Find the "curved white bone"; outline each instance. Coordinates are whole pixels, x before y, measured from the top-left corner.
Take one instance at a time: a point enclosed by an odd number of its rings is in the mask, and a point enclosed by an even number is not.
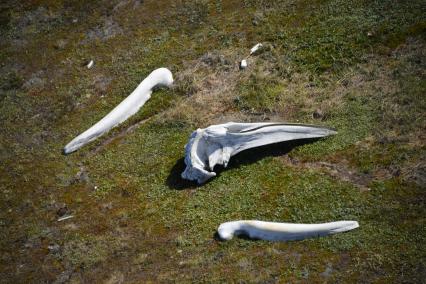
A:
[[[94,62],[92,59],[87,65],[86,67],[89,69],[91,69],[93,67],[94,63]]]
[[[173,77],[171,72],[166,68],[160,68],[155,70],[146,77],[131,94],[118,105],[114,109],[98,122],[90,128],[75,138],[65,146],[64,153],[67,154],[75,151],[86,144],[92,141],[133,115],[150,99],[153,88],[157,86],[165,86],[169,87],[173,82]]]
[[[198,129],[191,134],[188,144],[185,147],[185,159],[186,169],[181,175],[183,179],[195,180],[200,184],[217,175],[213,170],[216,164],[223,165],[226,167],[231,157],[244,150],[270,144],[291,140],[323,137],[337,133],[332,129],[309,125],[276,123],[236,123],[231,122],[224,124],[210,126],[204,129]]]
[[[357,221],[341,221],[318,224],[302,224],[286,223],[268,222],[253,220],[242,220],[240,221],[234,221],[223,223],[218,227],[218,234],[222,240],[228,240],[232,239],[234,235],[244,235],[254,239],[259,239],[271,241],[278,241],[301,240],[306,238],[330,235],[351,230],[360,227]]]

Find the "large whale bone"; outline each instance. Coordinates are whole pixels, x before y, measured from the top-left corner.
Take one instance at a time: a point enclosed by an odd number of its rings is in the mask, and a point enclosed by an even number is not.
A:
[[[138,111],[150,98],[153,90],[153,88],[163,86],[170,87],[173,82],[173,77],[171,71],[166,68],[160,68],[155,70],[146,77],[137,87],[133,92],[102,119],[90,128],[75,138],[64,147],[64,153],[68,154],[73,152],[107,132],[114,127],[123,122]]]
[[[307,238],[323,236],[349,231],[359,227],[358,221],[341,221],[318,224],[303,224],[287,223],[269,222],[253,220],[241,220],[239,221],[234,221],[223,223],[219,226],[218,231],[219,237],[223,240],[228,240],[232,239],[234,235],[237,236],[243,235],[253,239],[258,239],[272,241],[282,241],[301,240]]]
[[[217,175],[213,170],[215,165],[219,164],[226,167],[231,157],[244,150],[270,144],[292,140],[323,137],[337,133],[335,130],[318,126],[298,124],[272,123],[239,123],[229,122],[225,124],[213,125],[203,129],[198,129],[191,134],[189,141],[185,147],[185,160],[186,168],[181,175],[183,179],[194,180],[200,184]]]

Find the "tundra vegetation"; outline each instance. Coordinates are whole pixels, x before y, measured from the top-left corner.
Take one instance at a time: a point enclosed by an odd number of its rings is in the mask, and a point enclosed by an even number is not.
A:
[[[238,282],[422,282],[426,277],[426,223],[425,188],[426,178],[425,63],[426,7],[423,0],[328,0],[228,1],[186,0],[115,0],[111,1],[53,0],[16,1],[6,0],[0,3],[0,265],[1,283],[80,282]],[[227,169],[217,169],[218,177],[201,186],[182,180],[184,146],[192,130],[228,121],[251,122],[284,121],[316,124],[338,128],[338,135],[312,143],[283,143],[241,153],[232,159]],[[296,242],[276,243],[238,239],[223,243],[214,238],[219,223],[237,219],[313,223],[341,220],[358,220],[361,227],[348,233]],[[153,70],[165,66],[173,72],[176,84],[173,89],[156,91],[140,112],[108,134],[69,156],[62,155],[61,150],[66,143],[100,119],[122,100]],[[240,72],[238,64],[258,41],[265,46],[257,55],[248,58],[248,67]],[[86,66],[91,59],[95,63],[90,70]],[[58,223],[59,217],[74,217]]]

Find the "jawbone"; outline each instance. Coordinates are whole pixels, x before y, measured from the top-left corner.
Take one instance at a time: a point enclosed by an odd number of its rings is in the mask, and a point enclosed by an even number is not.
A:
[[[183,179],[194,180],[200,184],[215,176],[214,166],[218,164],[226,167],[231,157],[244,150],[270,144],[292,140],[312,138],[320,138],[338,133],[332,129],[309,125],[277,123],[238,123],[230,122],[225,124],[215,125],[210,126],[204,129],[198,129],[191,134],[188,144],[185,147],[185,160],[186,168],[181,175]]]
[[[359,227],[358,221],[341,221],[318,224],[302,224],[286,223],[268,222],[253,220],[242,220],[240,221],[234,221],[223,223],[219,226],[218,231],[219,237],[223,240],[230,240],[235,236],[244,235],[252,239],[258,239],[272,241],[284,241],[299,240],[314,237],[324,236],[352,230]]]
[[[132,93],[102,119],[90,128],[75,138],[64,147],[64,153],[67,154],[74,152],[88,143],[94,140],[112,128],[123,122],[133,115],[150,99],[153,88],[159,86],[164,86],[169,87],[172,85],[173,81],[172,73],[166,68],[159,68],[150,73],[147,78],[144,79]]]

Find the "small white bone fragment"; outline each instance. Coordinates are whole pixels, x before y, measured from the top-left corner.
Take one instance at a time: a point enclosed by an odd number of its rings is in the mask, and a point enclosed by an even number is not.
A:
[[[264,46],[260,43],[257,44],[251,48],[250,53],[250,55],[252,55],[261,48]]]
[[[181,175],[183,179],[195,180],[200,184],[217,175],[213,170],[216,164],[227,166],[229,160],[233,156],[244,150],[275,143],[298,139],[319,138],[338,133],[332,129],[310,125],[278,123],[239,123],[229,122],[224,124],[210,126],[204,129],[198,129],[191,134],[189,141],[185,147],[185,160],[186,168]]]
[[[243,235],[247,236],[252,239],[258,239],[272,241],[282,241],[301,240],[307,238],[324,236],[348,231],[360,227],[357,221],[341,221],[318,224],[303,224],[287,223],[269,222],[253,220],[242,220],[240,221],[234,221],[223,223],[219,226],[218,231],[219,237],[223,240],[228,240],[232,239],[234,235],[238,236]]]
[[[87,68],[90,69],[93,67],[94,63],[94,61],[92,60],[87,64]]]
[[[74,218],[74,216],[73,215],[69,215],[69,216],[62,217],[57,220],[59,222],[69,219]]]
[[[246,59],[243,59],[240,63],[240,69],[245,69],[247,67],[247,63]]]
[[[169,87],[172,85],[173,81],[172,73],[166,68],[159,68],[150,73],[147,78],[144,79],[132,93],[102,119],[90,128],[75,138],[65,146],[64,153],[68,154],[75,151],[86,144],[94,140],[117,125],[123,122],[128,118],[133,115],[150,99],[153,88],[159,86],[164,86]]]

